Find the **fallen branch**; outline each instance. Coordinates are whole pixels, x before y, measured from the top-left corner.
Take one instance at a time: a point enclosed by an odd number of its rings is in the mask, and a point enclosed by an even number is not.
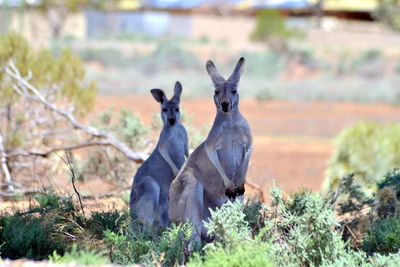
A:
[[[34,156],[47,157],[51,154],[59,151],[68,150],[68,151],[94,146],[111,146],[111,144],[106,140],[100,140],[98,141],[90,142],[86,142],[78,144],[61,146],[57,147],[54,147],[46,151],[33,150],[29,151],[17,151],[10,153],[6,154],[7,159],[8,158],[12,158],[20,156],[25,157]]]
[[[28,82],[28,78],[22,77],[19,71],[11,60],[4,69],[3,71],[9,76],[17,82],[17,85],[13,86],[14,90],[19,94],[32,100],[40,103],[53,112],[63,117],[76,129],[78,129],[92,136],[103,139],[107,145],[111,146],[120,152],[126,157],[131,160],[137,163],[141,163],[148,157],[143,153],[133,152],[130,148],[121,142],[112,135],[106,132],[101,131],[94,127],[82,124],[78,122],[72,113],[62,110],[56,105],[50,102],[42,95],[38,89]]]

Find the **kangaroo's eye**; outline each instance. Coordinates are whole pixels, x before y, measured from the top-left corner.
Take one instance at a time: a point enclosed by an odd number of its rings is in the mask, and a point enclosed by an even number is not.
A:
[[[236,94],[237,92],[237,90],[232,90],[232,92],[231,90],[232,94]]]
[[[175,111],[178,112],[179,112],[179,108],[176,108]]]
[[[216,90],[215,93],[217,96],[220,92]]]
[[[166,108],[162,108],[163,113],[164,112],[167,112],[167,109]]]

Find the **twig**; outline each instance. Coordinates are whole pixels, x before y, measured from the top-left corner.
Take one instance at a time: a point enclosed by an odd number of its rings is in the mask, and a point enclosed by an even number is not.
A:
[[[76,178],[74,169],[71,162],[69,154],[70,154],[70,151],[66,150],[65,151],[65,152],[67,160],[66,160],[62,157],[56,152],[55,153],[66,165],[71,173],[71,177],[72,185],[74,190],[77,195],[80,205],[81,210],[84,217],[85,218],[86,218],[84,210],[81,196],[79,192],[76,187],[75,182],[75,178]]]

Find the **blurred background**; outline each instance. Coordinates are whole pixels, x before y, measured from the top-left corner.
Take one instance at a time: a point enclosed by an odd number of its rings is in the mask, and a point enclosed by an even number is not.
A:
[[[76,111],[82,121],[112,132],[136,151],[152,151],[160,129],[159,107],[149,93],[151,88],[162,88],[171,97],[175,81],[179,80],[183,85],[183,115],[193,149],[206,137],[215,116],[212,83],[205,70],[205,60],[212,59],[223,76],[228,77],[240,56],[246,57],[246,69],[239,88],[241,111],[249,121],[254,137],[254,149],[247,179],[264,191],[274,182],[288,191],[295,191],[305,187],[314,191],[337,185],[337,180],[347,173],[357,172],[360,181],[376,180],[400,163],[399,127],[395,124],[400,116],[400,1],[378,0],[126,0],[0,0],[0,63],[11,57],[21,59],[21,68],[28,65],[36,78],[57,70],[45,60],[61,60],[58,71],[51,83],[63,83],[67,72],[70,79],[80,78],[75,86],[85,85],[90,94],[73,98],[71,93],[64,94],[70,101],[78,103]],[[107,148],[92,148],[74,154],[78,176],[82,182],[82,194],[96,194],[113,190],[116,186],[129,187],[136,166]],[[32,164],[10,163],[16,181],[38,187],[38,180],[62,188],[67,183],[66,179],[49,179],[57,176],[57,168],[35,168],[37,180],[32,179]],[[11,151],[24,147],[43,147],[43,143],[29,144],[28,137],[18,133],[23,124],[19,118],[6,146]],[[49,84],[49,79],[34,81],[38,87]],[[5,103],[3,98],[2,109],[17,101],[15,97]],[[21,52],[29,48],[35,61]],[[69,73],[71,63],[76,73]],[[63,142],[53,137],[52,142]]]

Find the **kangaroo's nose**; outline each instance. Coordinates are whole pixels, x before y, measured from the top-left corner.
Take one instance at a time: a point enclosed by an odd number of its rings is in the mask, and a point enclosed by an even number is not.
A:
[[[230,103],[226,101],[222,101],[224,102],[221,102],[221,105],[223,112],[228,112],[230,108]]]
[[[172,127],[174,125],[176,121],[175,118],[168,118],[168,122]]]

